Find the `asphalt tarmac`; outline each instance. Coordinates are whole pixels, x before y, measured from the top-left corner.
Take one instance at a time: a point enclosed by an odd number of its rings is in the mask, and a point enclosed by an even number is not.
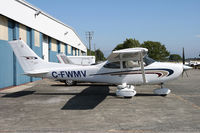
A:
[[[172,93],[165,97],[154,95],[152,91],[160,86],[156,85],[152,85],[136,86],[137,95],[131,99],[127,99],[116,97],[115,93],[116,89],[116,86],[109,86],[106,84],[95,84],[81,83],[76,86],[67,87],[62,83],[46,79],[21,86],[0,91],[0,132],[35,133],[35,132],[44,133],[50,132],[54,133],[71,132],[109,132],[111,133],[126,132],[124,133],[135,132],[141,133],[146,132],[193,132],[197,133],[200,132],[200,70],[190,70],[188,73],[189,77],[184,76],[176,80],[171,81],[165,84],[165,87],[171,88]]]

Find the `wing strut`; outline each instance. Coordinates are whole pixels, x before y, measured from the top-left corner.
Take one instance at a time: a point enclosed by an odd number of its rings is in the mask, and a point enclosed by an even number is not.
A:
[[[123,54],[119,54],[120,60],[120,68],[122,71],[123,67],[122,56],[122,55]]]
[[[143,81],[144,85],[146,82],[146,80],[144,67],[143,56],[143,52],[141,50],[140,54],[141,68]]]

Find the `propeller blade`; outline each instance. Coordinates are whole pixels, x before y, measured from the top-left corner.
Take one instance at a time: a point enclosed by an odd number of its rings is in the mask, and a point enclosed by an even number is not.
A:
[[[183,70],[182,74],[182,78],[183,78],[184,72]]]
[[[184,69],[182,73],[182,79],[184,76],[184,72],[186,76],[189,77],[186,71]]]
[[[185,57],[184,48],[183,46],[182,57],[182,62],[184,66],[185,64]]]
[[[186,71],[185,72],[185,73],[188,78],[188,75]]]
[[[188,75],[186,71],[191,69],[193,68],[186,65],[185,64],[185,55],[184,48],[183,46],[182,56],[183,70],[182,75],[182,79],[184,75],[184,71],[187,77],[188,77]]]

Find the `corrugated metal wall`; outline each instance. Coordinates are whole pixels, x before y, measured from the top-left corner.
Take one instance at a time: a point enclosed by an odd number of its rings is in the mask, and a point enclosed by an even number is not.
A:
[[[0,68],[0,88],[6,87],[8,86],[12,86],[14,81],[13,80],[13,72],[14,74],[13,65],[13,52],[8,44],[8,19],[2,16],[0,16],[0,63],[1,61]],[[5,51],[7,52],[4,52]]]
[[[8,43],[8,41],[2,40],[0,40],[0,63],[1,61],[0,70],[0,88],[9,87],[7,86],[11,86],[15,85],[13,84],[14,80],[13,82],[13,75],[14,77],[13,72],[14,74],[13,67],[13,52],[10,47]],[[5,51],[7,52],[4,52]]]
[[[23,70],[17,60],[8,42],[9,41],[21,38],[22,39],[27,42],[28,45],[41,57],[42,57],[42,49],[41,44],[42,42],[41,37],[41,33],[38,32],[39,38],[39,46],[38,43],[36,47],[34,44],[35,39],[36,40],[34,35],[35,31],[32,29],[18,23],[5,17],[0,15],[0,63],[1,61],[0,68],[0,88],[4,88],[6,87],[18,85],[26,83],[32,81],[38,80],[41,78],[32,78],[25,75],[23,75]],[[37,40],[38,42],[38,37]]]
[[[41,33],[24,25],[18,23],[4,16],[0,15],[0,63],[1,61],[0,68],[0,88],[4,88],[6,87],[18,85],[37,80],[41,79],[39,78],[34,78],[24,75],[23,74],[23,70],[17,60],[8,42],[9,41],[21,38],[23,40],[29,45],[31,49],[33,49],[36,54],[42,58],[44,53],[42,53],[43,51],[42,46],[43,48],[43,36],[46,36]],[[48,37],[48,47],[49,47],[48,51],[49,61],[52,62],[58,62],[58,60],[56,56],[57,53],[64,53],[67,55],[80,55],[80,51],[77,49],[69,45],[54,39],[50,37]]]

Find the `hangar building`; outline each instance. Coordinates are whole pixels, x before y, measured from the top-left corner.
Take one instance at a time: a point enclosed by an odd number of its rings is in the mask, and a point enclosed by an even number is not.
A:
[[[39,79],[37,78],[33,78],[23,75],[23,71],[16,58],[11,48],[8,43],[8,41],[15,40],[20,38],[26,42],[40,57],[47,61],[54,62],[58,62],[56,55],[58,53],[64,53],[67,55],[73,56],[86,55],[87,49],[86,47],[72,28],[37,8],[27,2],[23,0],[1,0],[0,3],[0,89],[6,87],[18,85],[34,81]]]

